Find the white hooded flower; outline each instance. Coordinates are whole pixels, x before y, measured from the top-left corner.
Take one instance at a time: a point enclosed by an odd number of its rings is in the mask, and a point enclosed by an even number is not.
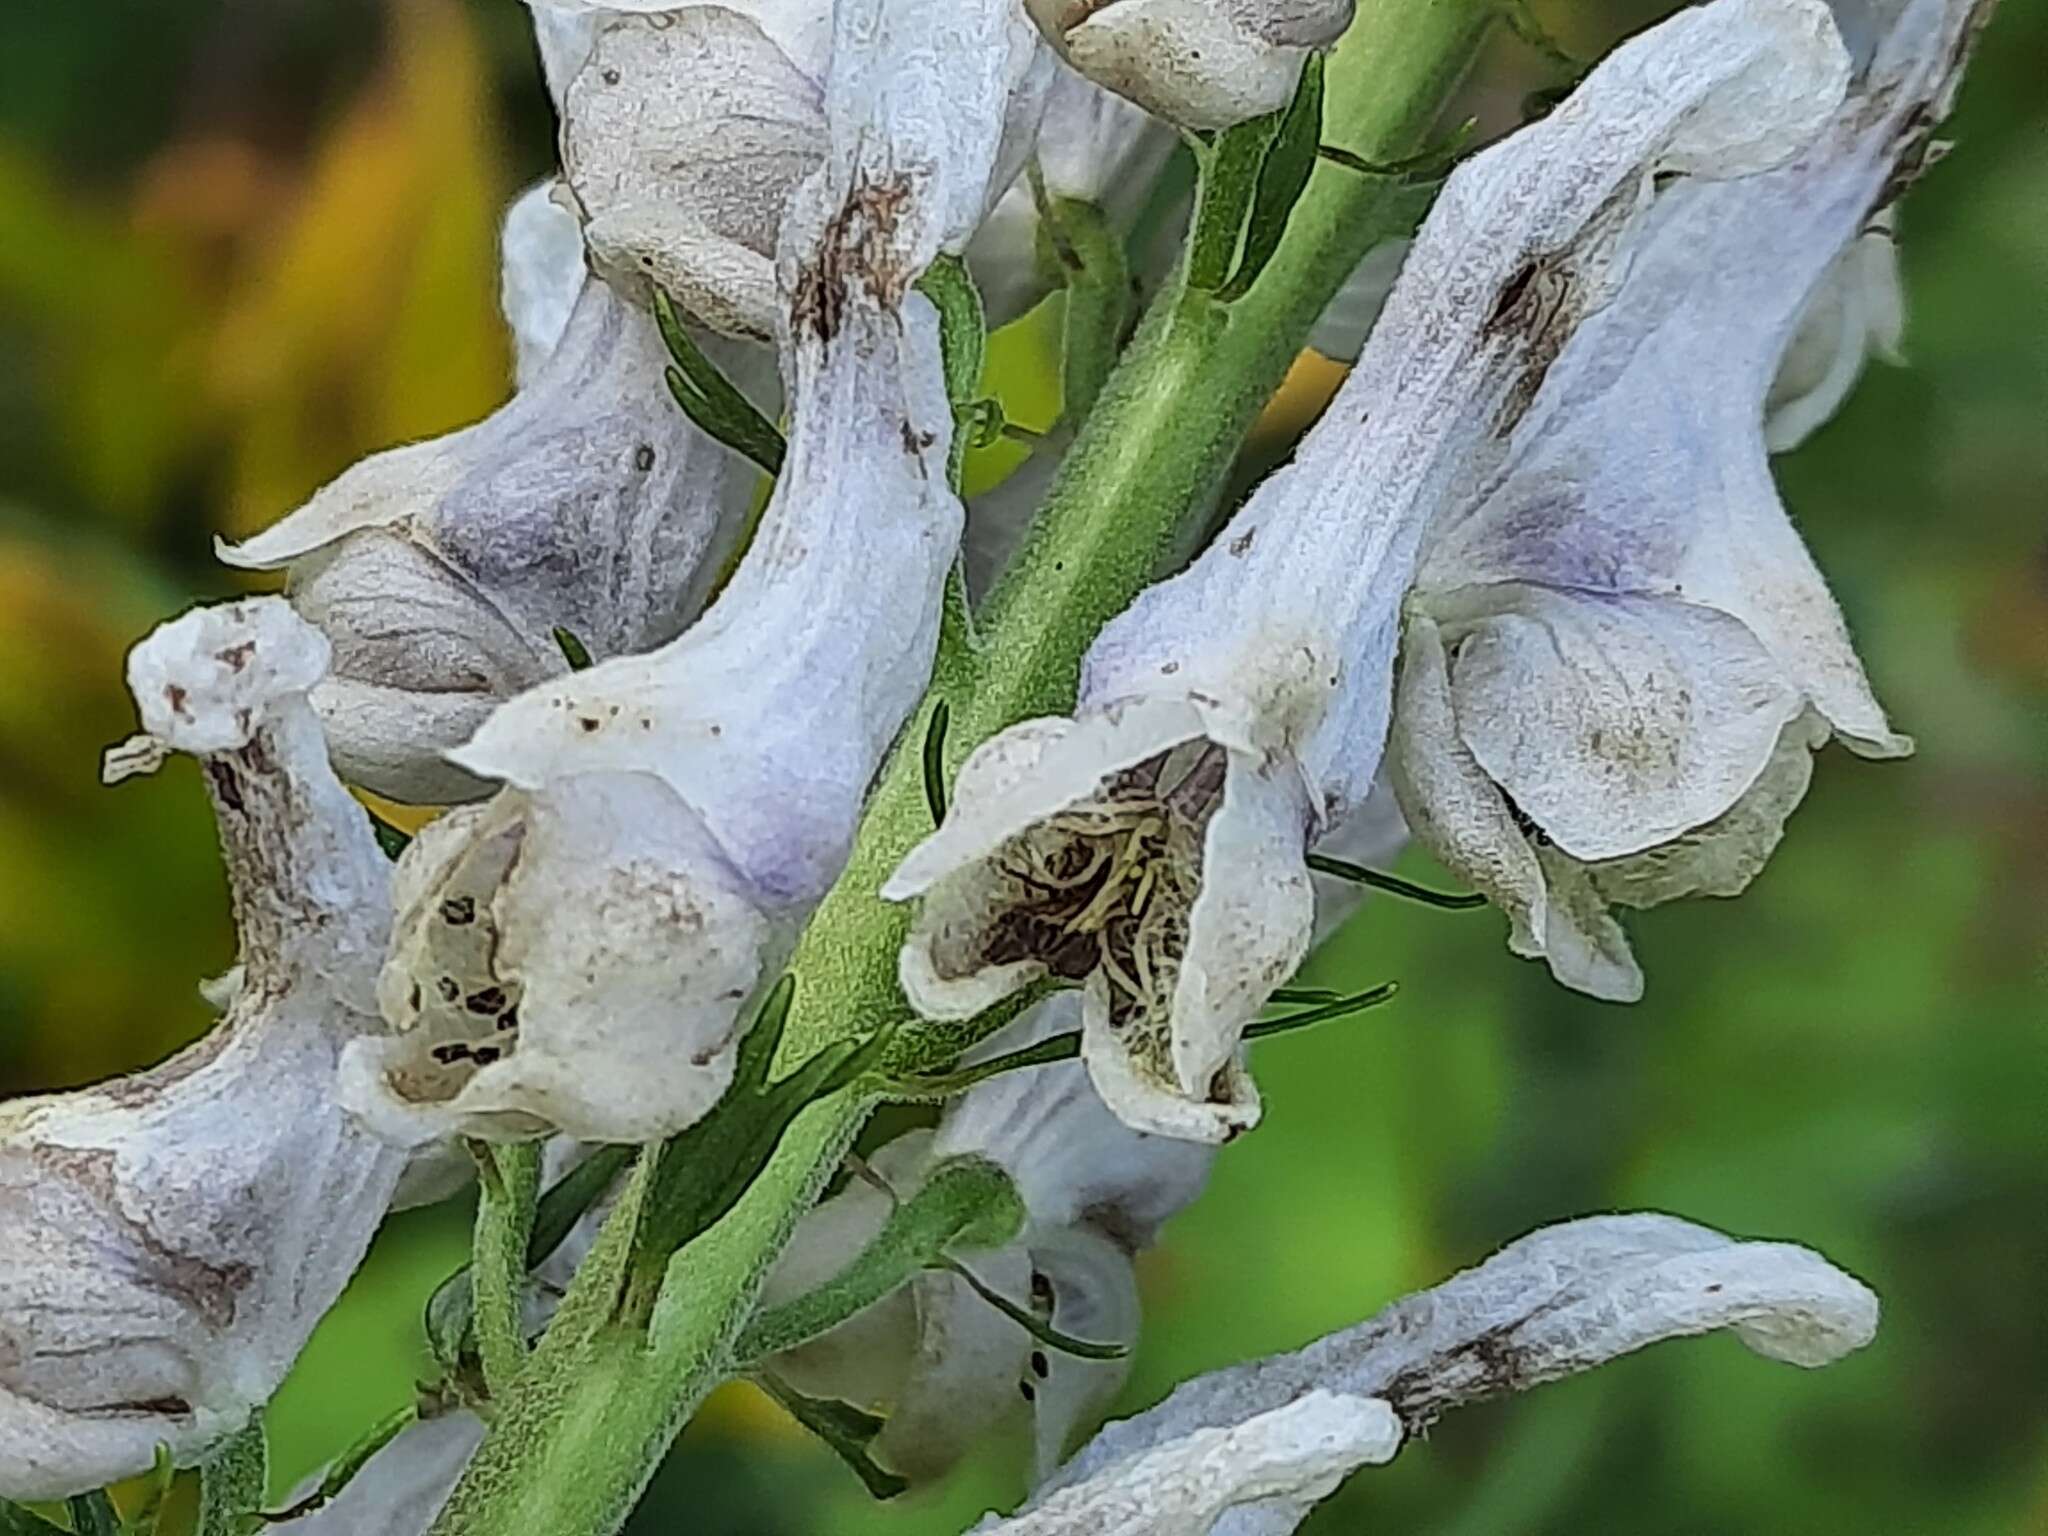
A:
[[[569,670],[554,631],[565,627],[598,657],[642,651],[674,637],[701,609],[756,493],[756,468],[697,429],[671,400],[663,377],[670,360],[637,277],[614,285],[590,274],[563,188],[547,181],[514,200],[504,221],[502,299],[517,348],[519,392],[486,420],[438,438],[389,450],[358,463],[273,527],[219,554],[238,567],[289,570],[288,595],[334,644],[335,667],[314,698],[343,775],[402,802],[444,803],[478,796],[485,786],[445,760],[502,700]],[[598,13],[539,6],[534,14],[552,81],[587,53]],[[759,350],[705,338],[706,349],[749,391],[773,379]]]
[[[1811,149],[1788,167],[1736,181],[1672,185],[1648,208],[1628,281],[1564,346],[1515,432],[1505,463],[1473,475],[1435,527],[1409,609],[1392,764],[1411,826],[1444,863],[1493,897],[1511,919],[1514,951],[1544,957],[1559,980],[1600,997],[1631,1000],[1643,981],[1610,908],[1740,892],[1768,858],[1809,781],[1812,751],[1834,737],[1866,757],[1908,752],[1872,695],[1833,599],[1778,501],[1763,435],[1766,395],[1811,303],[1881,202],[1915,172],[1960,71],[1972,6],[1964,0],[1914,0],[1900,10],[1847,101]]]
[[[337,765],[346,776],[402,801],[443,802],[479,794],[481,783],[443,760],[506,698],[568,670],[553,630],[565,626],[599,657],[644,649],[676,635],[696,612],[758,480],[754,466],[700,432],[671,401],[662,377],[669,358],[651,315],[601,280],[586,281],[560,341],[526,387],[487,420],[443,437],[383,452],[352,467],[279,524],[220,554],[231,565],[288,570],[291,601],[334,643],[335,670],[314,695]]]
[[[1236,1060],[1241,1030],[1306,953],[1314,911],[1303,848],[1365,798],[1385,739],[1398,615],[1426,523],[1447,495],[1506,439],[1577,322],[1616,287],[1636,240],[1634,213],[1657,175],[1742,176],[1779,163],[1810,141],[1842,97],[1847,61],[1818,0],[1722,0],[1679,16],[1614,52],[1560,110],[1465,164],[1447,183],[1358,366],[1292,464],[1270,477],[1189,571],[1150,590],[1102,632],[1085,662],[1075,718],[1027,721],[987,741],[963,766],[946,823],[904,861],[883,894],[925,897],[901,963],[905,989],[922,1013],[964,1018],[1041,975],[1083,985],[1087,1064],[1106,1099],[1130,1124],[1175,1135],[1219,1140],[1257,1120],[1257,1095]]]
[[[1370,1319],[1292,1352],[1227,1368],[1185,1383],[1155,1408],[1103,1429],[1016,1517],[975,1527],[978,1536],[1285,1536],[1356,1465],[1384,1462],[1449,1409],[1521,1391],[1587,1370],[1662,1340],[1727,1329],[1763,1357],[1809,1368],[1829,1364],[1872,1340],[1878,1319],[1878,1300],[1866,1287],[1807,1248],[1741,1240],[1666,1215],[1638,1214],[1587,1218],[1539,1230],[1444,1284],[1402,1299]]]
[[[398,930],[381,997],[397,1034],[352,1053],[346,1086],[351,1105],[407,1145],[450,1132],[517,1137],[556,1128],[586,1140],[635,1141],[668,1136],[699,1119],[729,1085],[744,1008],[843,864],[873,772],[927,682],[962,513],[945,475],[952,425],[941,365],[937,310],[912,285],[941,251],[959,251],[986,205],[1018,73],[1014,49],[1036,58],[1040,45],[999,0],[865,0],[840,6],[828,114],[833,155],[795,198],[781,234],[791,428],[788,456],[751,547],[719,601],[680,639],[647,655],[622,656],[536,688],[500,708],[452,758],[462,770],[512,786],[494,802],[430,827],[401,861]]]
[[[352,1123],[334,1099],[335,1061],[344,1041],[377,1024],[370,986],[389,922],[388,869],[361,810],[334,778],[307,694],[326,667],[327,643],[276,598],[195,610],[161,627],[130,654],[128,676],[146,733],[108,754],[108,779],[151,770],[173,750],[198,757],[220,826],[239,938],[239,981],[215,1030],[161,1065],[93,1087],[0,1106],[0,1498],[55,1499],[147,1471],[160,1441],[186,1464],[235,1431],[268,1399],[355,1268],[394,1191],[403,1160]]]
[[[1078,1064],[1069,1062],[1008,1072],[978,1084],[949,1106],[936,1132],[912,1131],[876,1152],[870,1167],[887,1189],[857,1177],[805,1217],[765,1291],[768,1304],[790,1299],[830,1278],[879,1233],[896,1199],[915,1193],[931,1168],[960,1156],[982,1156],[1010,1173],[1027,1211],[1026,1229],[1009,1246],[964,1257],[978,1280],[1071,1338],[1130,1346],[1141,1320],[1132,1262],[1168,1219],[1198,1196],[1209,1170],[1210,1148],[1134,1133],[1109,1114]],[[986,1435],[1029,1412],[1041,1477],[1062,1460],[1077,1430],[1104,1408],[1123,1382],[1128,1361],[1073,1357],[1039,1342],[951,1272],[931,1271],[823,1336],[769,1362],[779,1376],[808,1395],[838,1398],[887,1417],[872,1450],[879,1463],[912,1478],[937,1477]],[[1074,1029],[1078,1021],[1072,998],[1054,998],[981,1045],[972,1059],[982,1060]]]
[[[1026,0],[1026,9],[1074,69],[1156,115],[1187,129],[1220,129],[1285,107],[1293,95],[1310,52],[1334,44],[1351,22],[1356,0]]]

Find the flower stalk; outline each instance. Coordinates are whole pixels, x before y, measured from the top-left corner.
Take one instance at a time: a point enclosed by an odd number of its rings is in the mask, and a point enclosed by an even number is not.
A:
[[[927,694],[880,778],[844,874],[818,908],[790,962],[797,989],[777,1060],[784,1074],[820,1052],[901,1024],[906,1011],[895,972],[908,914],[878,899],[881,882],[932,825],[921,749],[940,704],[951,712],[942,758],[948,778],[972,747],[1011,721],[1071,703],[1082,655],[1096,631],[1146,584],[1175,543],[1210,514],[1244,435],[1286,372],[1322,307],[1373,244],[1412,225],[1426,197],[1417,189],[1318,163],[1260,279],[1234,304],[1176,282],[1156,301],[1084,423],[1025,546],[966,636],[949,623]],[[622,1309],[653,1158],[615,1209],[548,1334],[503,1402],[482,1447],[433,1528],[435,1536],[495,1536],[533,1528],[573,1536],[607,1536],[619,1527],[681,1426],[713,1387],[740,1368],[735,1352],[770,1264],[830,1176],[874,1101],[864,1089],[846,1086],[809,1105],[788,1124],[745,1192],[673,1256],[658,1256],[664,1283],[649,1297],[644,1280],[630,1288],[646,1306]],[[1327,70],[1323,138],[1378,164],[1418,150],[1496,13],[1486,0],[1368,3]],[[898,1028],[887,1061],[892,1072],[940,1072],[1015,1008],[966,1023]],[[763,1101],[736,1094],[703,1125],[770,1113]]]

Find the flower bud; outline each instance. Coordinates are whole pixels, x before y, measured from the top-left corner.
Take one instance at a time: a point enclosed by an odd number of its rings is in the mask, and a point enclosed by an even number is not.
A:
[[[89,1088],[17,1101],[0,1108],[0,1313],[7,1321],[0,1361],[0,1498],[61,1498],[148,1470],[159,1442],[187,1465],[241,1426],[268,1399],[355,1268],[390,1200],[403,1161],[347,1118],[334,1097],[336,1057],[346,1039],[377,1026],[370,986],[388,926],[388,869],[361,810],[335,779],[307,695],[326,667],[328,644],[278,599],[262,598],[193,611],[161,627],[132,651],[127,672],[146,733],[107,754],[108,780],[151,770],[174,750],[197,756],[218,818],[237,924],[240,978],[219,1024],[203,1039],[156,1067]]]
[[[587,279],[559,342],[525,388],[486,421],[437,439],[387,451],[357,464],[283,521],[220,556],[238,567],[289,570],[288,594],[334,644],[334,672],[314,695],[338,768],[351,779],[399,800],[431,803],[473,797],[483,786],[442,757],[472,734],[499,701],[568,670],[553,631],[565,626],[599,657],[644,649],[674,636],[695,613],[757,483],[754,467],[698,430],[671,402],[662,378],[668,356],[651,315],[601,280]]]
[[[929,678],[944,584],[958,546],[962,510],[946,479],[953,418],[943,379],[937,310],[913,285],[939,253],[965,245],[997,173],[1016,69],[1005,48],[1020,32],[1030,55],[1038,44],[997,0],[866,0],[839,8],[838,50],[825,105],[833,154],[783,220],[784,361],[792,398],[788,456],[750,548],[712,610],[677,641],[536,686],[500,707],[450,759],[460,768],[511,787],[489,806],[430,828],[402,861],[399,930],[380,996],[395,1036],[363,1044],[348,1061],[348,1102],[407,1146],[446,1132],[530,1137],[554,1128],[594,1142],[652,1140],[692,1125],[728,1087],[745,1007],[843,865],[873,774]],[[928,44],[935,36],[959,53],[933,71]]]
[[[1005,1073],[976,1085],[947,1108],[936,1132],[913,1131],[881,1148],[870,1162],[878,1183],[856,1178],[806,1216],[765,1289],[768,1304],[793,1298],[829,1279],[879,1233],[895,1201],[915,1192],[933,1167],[963,1156],[986,1158],[1009,1173],[1027,1209],[1026,1229],[1008,1246],[963,1257],[978,1280],[1063,1334],[1097,1343],[1133,1344],[1141,1318],[1132,1262],[1168,1219],[1200,1194],[1212,1156],[1208,1148],[1131,1132],[1107,1111],[1077,1063],[1064,1062]],[[1094,1360],[1069,1355],[1034,1338],[953,1273],[931,1270],[825,1335],[774,1359],[773,1369],[799,1391],[849,1401],[887,1417],[871,1451],[881,1464],[915,1480],[939,1476],[980,1439],[1027,1413],[1032,1424],[1039,1476],[1047,1475],[1065,1453],[1076,1431],[1104,1408],[1125,1379],[1128,1359]],[[1074,1029],[1078,1020],[1073,998],[1055,998],[1039,1006],[979,1047],[969,1060],[986,1060]]]
[[[1384,745],[1399,614],[1431,516],[1510,436],[1574,328],[1616,289],[1633,251],[1632,207],[1660,172],[1737,177],[1780,163],[1813,139],[1841,97],[1847,64],[1816,0],[1724,0],[1676,18],[1615,51],[1574,94],[1571,105],[1468,161],[1448,180],[1354,372],[1291,463],[1268,479],[1190,570],[1149,590],[1101,632],[1084,663],[1076,716],[1020,723],[983,744],[962,767],[946,823],[904,860],[882,894],[924,898],[900,965],[907,995],[928,1017],[967,1017],[1041,976],[1081,985],[1085,1059],[1100,1091],[1128,1124],[1169,1135],[1220,1141],[1257,1121],[1258,1096],[1236,1058],[1241,1030],[1306,954],[1315,913],[1304,848],[1366,797]]]
[[[1515,952],[1544,958],[1560,981],[1602,998],[1632,1000],[1644,984],[1612,908],[1740,892],[1768,859],[1809,782],[1812,753],[1832,738],[1871,759],[1910,752],[1873,696],[1834,600],[1782,507],[1770,475],[1765,421],[1770,393],[1856,253],[1876,207],[1915,175],[1964,63],[1972,7],[1962,0],[1914,0],[1882,33],[1870,62],[1812,148],[1790,165],[1729,183],[1668,186],[1642,216],[1636,259],[1620,292],[1561,349],[1500,466],[1440,521],[1410,600],[1392,759],[1398,788],[1416,836],[1508,913]]]
[[[1334,44],[1351,22],[1356,0],[1026,0],[1026,10],[1069,63],[1088,78],[1185,129],[1219,130],[1288,105],[1310,51]]]
[[[667,289],[688,313],[725,334],[773,337],[777,311],[775,255],[781,221],[795,188],[821,164],[826,154],[825,75],[830,32],[821,14],[806,20],[796,6],[695,6],[647,14],[601,14],[592,27],[587,57],[575,68],[563,94],[564,173],[585,215],[585,233],[594,263],[617,278],[650,278]]]
[[[564,99],[563,157],[566,175],[585,216],[585,234],[595,263],[611,274],[659,282],[689,314],[725,334],[774,338],[782,313],[776,280],[780,230],[797,189],[827,158],[831,133],[826,96],[827,64],[837,69],[831,8],[783,0],[747,4],[693,5],[647,14],[613,14],[590,24],[588,56],[574,71]],[[984,58],[968,61],[949,37],[943,47],[962,72],[963,93],[979,88],[967,82],[992,63],[1004,71],[1007,90],[999,160],[975,194],[972,224],[1013,177],[1036,130],[1051,63],[1027,23],[1005,16],[1005,36],[989,42]],[[535,0],[542,10],[564,9],[560,0]],[[842,36],[853,37],[857,19],[842,24]]]

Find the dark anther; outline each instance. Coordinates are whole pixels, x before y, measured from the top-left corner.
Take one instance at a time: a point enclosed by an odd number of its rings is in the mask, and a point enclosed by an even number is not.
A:
[[[507,996],[501,988],[492,985],[471,994],[465,1000],[464,1006],[471,1013],[486,1016],[494,1016],[502,1012],[507,1005]]]
[[[475,921],[475,903],[473,898],[467,895],[445,899],[439,909],[442,919],[451,926],[465,926]]]

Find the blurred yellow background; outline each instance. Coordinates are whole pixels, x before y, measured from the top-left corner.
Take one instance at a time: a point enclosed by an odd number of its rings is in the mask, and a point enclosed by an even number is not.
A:
[[[1659,910],[1634,924],[1651,991],[1633,1010],[1589,1003],[1505,954],[1499,919],[1373,904],[1315,964],[1313,982],[1403,984],[1389,1009],[1261,1048],[1268,1122],[1223,1158],[1211,1191],[1146,1262],[1148,1324],[1127,1401],[1142,1405],[1189,1371],[1304,1342],[1548,1219],[1616,1207],[1655,1206],[1742,1232],[1812,1241],[1880,1289],[1888,1321],[1872,1350],[1813,1377],[1760,1362],[1726,1339],[1664,1349],[1528,1400],[1457,1417],[1387,1472],[1363,1474],[1308,1527],[1313,1532],[2048,1533],[2048,95],[2048,6],[2005,0],[1950,130],[1959,147],[1913,196],[1902,217],[1910,368],[1873,370],[1840,418],[1779,467],[1789,504],[1839,590],[1880,693],[1922,750],[1901,767],[1829,754],[1776,862],[1743,900]],[[475,419],[507,393],[509,358],[495,303],[497,210],[551,161],[551,126],[521,7],[508,0],[104,0],[99,6],[14,6],[0,22],[0,980],[0,1090],[61,1088],[155,1060],[207,1027],[196,984],[232,959],[211,823],[189,768],[110,793],[97,787],[98,750],[133,729],[120,658],[158,617],[237,588],[209,541],[258,529],[363,452]],[[883,1508],[765,1403],[730,1393],[687,1436],[634,1526],[644,1532],[938,1536],[1016,1494],[1016,1459],[994,1451],[941,1491]],[[286,1388],[272,1417],[276,1479],[291,1482],[407,1396],[423,1365],[417,1307],[466,1247],[466,1213],[456,1205],[398,1219]],[[1647,5],[1548,6],[1565,42],[1591,55]],[[1021,330],[997,353],[1007,391],[1043,399],[1043,349]]]

